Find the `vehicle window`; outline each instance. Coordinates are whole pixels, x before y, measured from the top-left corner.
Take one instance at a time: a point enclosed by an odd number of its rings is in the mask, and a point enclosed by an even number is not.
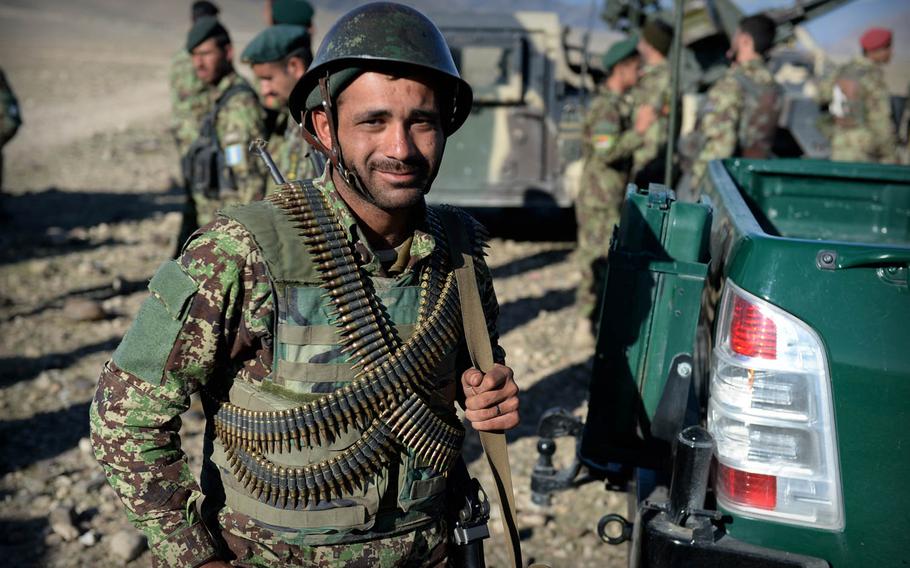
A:
[[[468,42],[461,45],[453,45],[451,49],[456,64],[462,77],[472,86],[475,102],[504,104],[522,102],[523,78],[522,70],[523,58],[522,44],[520,38],[496,45]]]

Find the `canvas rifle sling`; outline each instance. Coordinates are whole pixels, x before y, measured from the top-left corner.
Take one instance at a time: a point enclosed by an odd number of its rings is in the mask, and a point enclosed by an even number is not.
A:
[[[472,256],[466,252],[467,248],[466,243],[462,242],[464,232],[460,225],[463,221],[457,212],[444,209],[442,217],[449,238],[452,265],[455,269],[455,274],[459,295],[467,347],[474,366],[482,372],[487,373],[494,365],[492,350],[475,275]],[[504,432],[486,432],[480,431],[479,436],[497,487],[502,515],[503,528],[509,539],[509,556],[513,567],[522,568],[520,544],[515,517],[515,507],[507,445]]]

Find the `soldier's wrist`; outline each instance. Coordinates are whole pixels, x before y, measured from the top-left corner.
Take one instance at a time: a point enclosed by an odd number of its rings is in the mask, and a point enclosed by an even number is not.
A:
[[[218,559],[218,555],[212,538],[204,524],[200,521],[177,530],[155,544],[152,548],[156,567],[190,567],[195,568],[203,565],[208,562]]]

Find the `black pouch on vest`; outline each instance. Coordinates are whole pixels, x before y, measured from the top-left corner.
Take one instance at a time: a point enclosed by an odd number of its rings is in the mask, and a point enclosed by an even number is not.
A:
[[[237,188],[232,170],[227,166],[224,153],[217,135],[216,127],[218,113],[233,95],[243,92],[252,92],[247,85],[235,85],[224,92],[216,102],[212,110],[203,117],[198,138],[194,140],[181,160],[181,169],[191,194],[200,195],[208,199],[217,199],[222,191],[236,190]]]

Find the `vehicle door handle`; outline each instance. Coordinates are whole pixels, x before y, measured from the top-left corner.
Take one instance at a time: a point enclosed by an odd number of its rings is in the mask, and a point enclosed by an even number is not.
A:
[[[910,251],[885,251],[879,250],[842,253],[830,250],[820,250],[816,257],[816,265],[823,270],[831,270],[883,266],[899,266],[910,267]]]

